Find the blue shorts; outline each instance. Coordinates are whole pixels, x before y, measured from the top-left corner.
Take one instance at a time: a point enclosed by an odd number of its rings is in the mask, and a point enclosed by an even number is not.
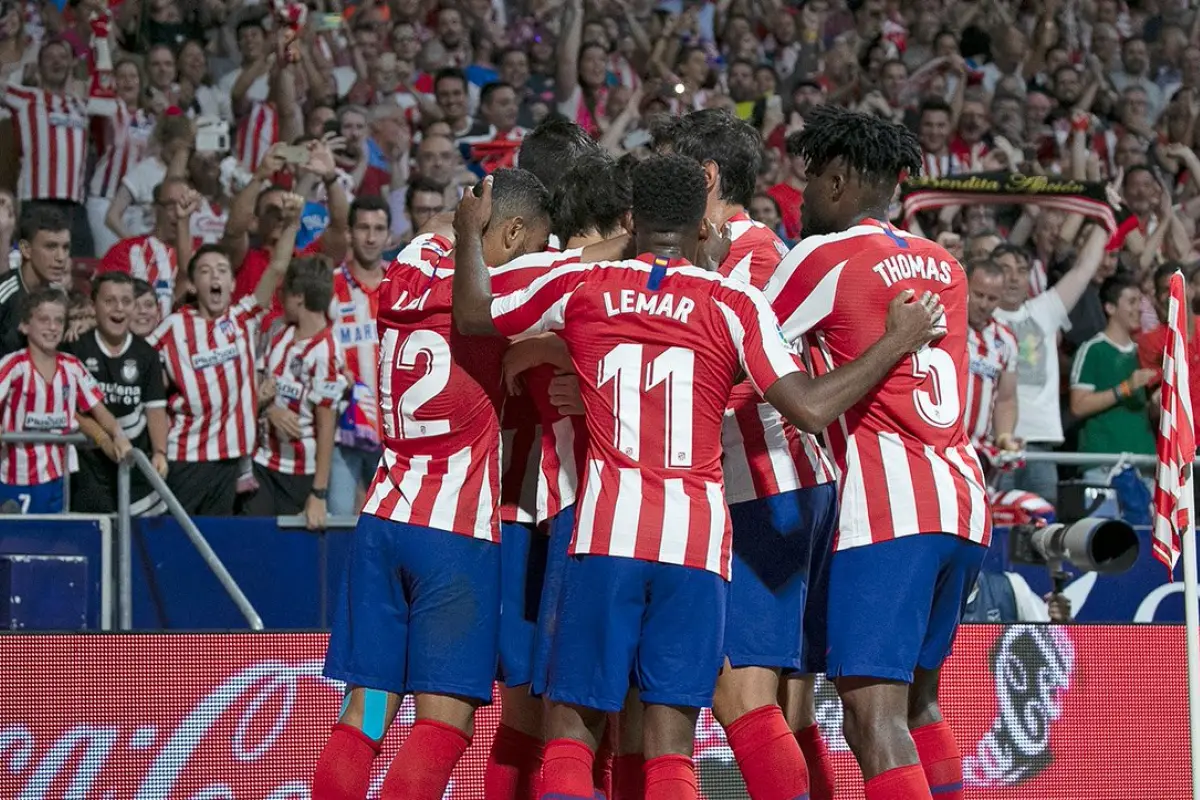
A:
[[[728,584],[720,575],[702,569],[602,555],[571,556],[567,564],[550,659],[547,696],[552,700],[615,713],[622,708],[632,677],[645,703],[700,708],[711,705],[714,687],[724,657],[723,636]]]
[[[63,479],[60,478],[46,483],[34,485],[11,485],[0,483],[0,505],[10,500],[15,501],[19,507],[16,512],[22,514],[55,514],[64,512]]]
[[[540,534],[533,524],[502,522],[501,537],[501,591],[499,666],[498,679],[507,686],[518,686],[530,683],[533,669],[538,617],[549,544],[548,538]]]
[[[831,523],[827,526],[818,526],[812,530],[812,556],[809,566],[808,583],[803,616],[801,671],[808,674],[823,674],[826,669],[828,613],[829,603],[829,581],[834,543],[838,530],[838,519],[839,509],[837,484],[833,483],[810,490],[814,492],[827,488],[831,489],[834,496]]]
[[[333,614],[332,628],[323,675],[353,685],[400,694],[424,693],[455,695],[490,702],[497,668],[500,621],[500,545],[441,530],[403,524],[364,514],[360,515],[352,540],[345,583]]]
[[[802,669],[802,653],[813,564],[821,565],[821,548],[828,547],[837,524],[837,485],[831,483],[736,504],[729,507],[732,527],[732,574],[726,620],[725,653],[733,667],[754,666],[798,671]],[[823,607],[818,625],[825,624]]]
[[[548,670],[554,632],[557,626],[557,616],[566,566],[570,558],[568,554],[574,531],[576,516],[574,504],[563,509],[549,521],[548,550],[538,615],[532,678],[530,692],[535,695],[544,694],[547,688]]]
[[[903,537],[833,553],[829,585],[827,670],[830,677],[867,677],[911,683],[915,667],[927,670],[939,668],[950,652],[957,627],[987,551],[985,547],[954,535],[934,533]]]

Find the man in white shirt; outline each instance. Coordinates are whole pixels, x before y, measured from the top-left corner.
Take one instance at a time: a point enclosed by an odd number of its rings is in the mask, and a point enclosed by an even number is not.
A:
[[[1021,410],[1015,432],[1017,439],[1024,440],[1027,451],[1049,451],[1063,442],[1060,397],[1060,367],[1058,355],[1058,331],[1070,330],[1069,314],[1079,300],[1103,260],[1108,234],[1103,228],[1093,225],[1073,265],[1053,287],[1033,298],[1029,297],[1030,260],[1022,249],[1009,245],[1002,245],[994,250],[991,257],[1005,271],[1005,286],[1000,308],[994,312],[995,318],[1009,326],[1018,342],[1018,405]],[[1057,465],[1047,462],[1035,462],[999,476],[998,488],[1002,490],[1018,488],[1035,493],[1053,504],[1057,496]]]

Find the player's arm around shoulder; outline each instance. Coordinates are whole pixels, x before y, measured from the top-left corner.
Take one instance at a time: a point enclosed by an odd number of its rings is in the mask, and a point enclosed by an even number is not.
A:
[[[939,321],[944,314],[938,295],[927,293],[915,301],[913,290],[903,290],[896,295],[889,305],[884,335],[856,359],[823,376],[814,378],[799,370],[783,377],[766,390],[763,396],[797,427],[809,433],[818,433],[862,399],[871,389],[885,378],[897,362],[944,333]]]

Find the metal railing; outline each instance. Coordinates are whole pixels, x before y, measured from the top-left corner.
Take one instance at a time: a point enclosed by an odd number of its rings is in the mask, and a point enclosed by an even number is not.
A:
[[[206,539],[144,453],[134,448],[128,458],[118,464],[117,491],[118,629],[132,630],[132,516],[130,511],[131,471],[135,465],[159,496],[253,631],[264,630],[264,625],[260,616]],[[82,433],[64,434],[20,432],[0,434],[0,444],[39,444],[70,445],[88,447],[94,444]],[[68,486],[64,485],[64,509],[69,508]]]

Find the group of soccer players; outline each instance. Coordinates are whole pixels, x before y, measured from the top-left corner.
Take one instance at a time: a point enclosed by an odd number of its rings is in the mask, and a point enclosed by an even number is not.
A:
[[[415,696],[416,721],[383,779],[381,797],[439,800],[472,735],[474,713],[501,680],[502,717],[484,776],[487,800],[697,797],[691,745],[699,709],[713,707],[754,800],[833,797],[832,770],[812,710],[812,674],[827,673],[845,704],[844,734],[862,769],[868,800],[962,797],[961,759],[937,703],[938,677],[991,534],[982,471],[963,429],[961,404],[967,372],[967,290],[962,267],[938,245],[890,227],[886,211],[901,175],[920,171],[920,145],[902,126],[831,107],[817,110],[787,145],[808,164],[801,243],[791,252],[745,214],[762,156],[756,131],[725,112],[697,111],[657,131],[655,156],[615,164],[574,124],[551,120],[524,140],[516,169],[496,172],[462,199],[450,229],[419,236],[386,271],[379,307],[384,454],[358,523],[324,673],[348,684],[342,711],[317,765],[312,794],[318,800],[366,797],[379,746],[405,695]]]

